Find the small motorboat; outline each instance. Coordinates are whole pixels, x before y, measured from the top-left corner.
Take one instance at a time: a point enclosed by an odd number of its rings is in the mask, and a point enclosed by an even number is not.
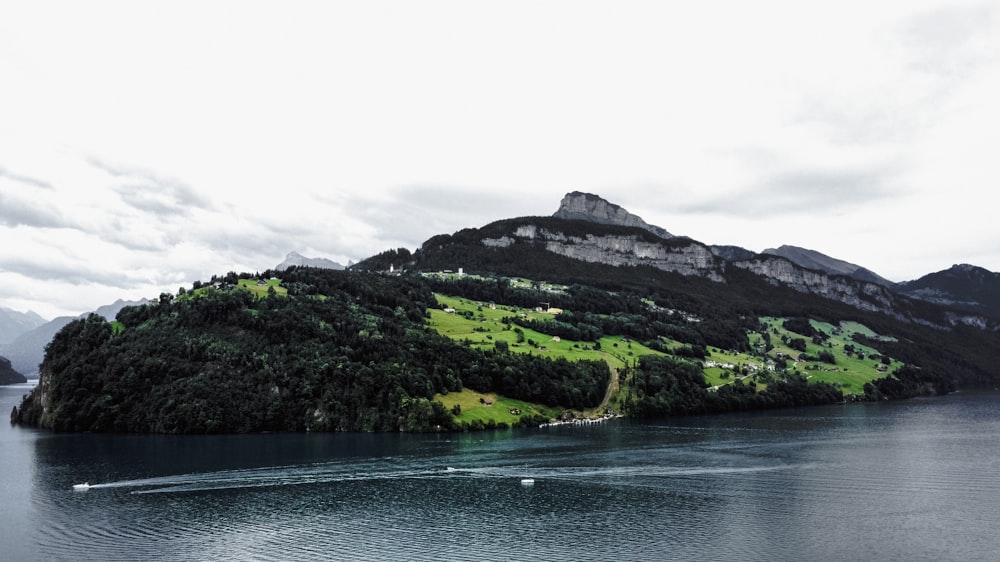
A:
[[[536,481],[532,478],[524,478],[520,480],[520,484],[527,486],[533,485]]]
[[[71,488],[75,491],[86,491],[90,489],[91,485],[88,483],[84,483],[80,484],[74,484]]]

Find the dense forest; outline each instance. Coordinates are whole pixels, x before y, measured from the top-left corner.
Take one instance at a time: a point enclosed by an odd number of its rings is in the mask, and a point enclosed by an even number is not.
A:
[[[432,396],[469,387],[545,404],[581,409],[599,402],[608,383],[609,370],[605,363],[554,361],[529,355],[469,349],[423,327],[426,307],[435,305],[429,286],[416,279],[299,268],[282,273],[287,296],[271,294],[261,299],[229,285],[203,287],[175,299],[165,294],[157,304],[122,309],[113,324],[94,314],[67,325],[47,346],[40,384],[15,414],[16,421],[63,431],[106,431],[186,433],[281,431],[428,431],[456,429],[452,415]]]

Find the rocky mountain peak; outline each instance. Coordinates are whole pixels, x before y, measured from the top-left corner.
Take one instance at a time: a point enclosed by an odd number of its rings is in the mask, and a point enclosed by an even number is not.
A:
[[[324,258],[312,258],[306,257],[297,252],[293,251],[288,254],[283,262],[274,267],[278,271],[283,271],[293,266],[306,266],[327,269],[342,270],[346,267],[337,262]]]
[[[558,209],[553,216],[557,218],[575,220],[582,220],[596,223],[641,228],[664,238],[673,238],[672,234],[660,227],[646,223],[643,219],[630,213],[620,206],[609,202],[597,195],[575,191],[564,196]]]

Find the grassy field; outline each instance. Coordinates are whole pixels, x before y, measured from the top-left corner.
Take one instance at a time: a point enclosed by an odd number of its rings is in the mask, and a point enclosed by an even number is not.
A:
[[[281,279],[272,278],[265,281],[263,285],[254,279],[239,279],[238,286],[243,289],[247,290],[259,298],[267,296],[270,288],[274,288],[276,295],[287,295],[287,289],[281,286]]]
[[[861,394],[865,383],[886,376],[886,372],[890,372],[901,366],[901,362],[894,360],[884,366],[880,358],[872,357],[881,355],[877,349],[859,344],[853,340],[853,335],[860,334],[871,338],[889,341],[893,338],[878,335],[868,328],[856,322],[844,322],[837,325],[810,320],[813,328],[827,335],[826,341],[821,344],[817,344],[799,334],[785,330],[782,326],[783,318],[761,318],[761,322],[767,325],[773,347],[768,353],[769,358],[776,359],[782,354],[789,359],[789,366],[808,377],[810,381],[839,384],[845,394]],[[806,339],[807,345],[804,353],[790,348],[782,342],[782,336]],[[835,357],[835,364],[802,360],[803,355],[817,357],[821,351],[827,351]],[[761,334],[752,334],[751,346],[758,344],[762,341]],[[844,347],[853,345],[854,353],[848,353]]]
[[[498,341],[506,342],[512,352],[536,354],[551,358],[564,358],[571,361],[588,360],[604,360],[615,370],[634,364],[641,355],[659,353],[637,342],[629,342],[618,336],[605,336],[599,340],[600,350],[591,342],[581,342],[561,338],[501,321],[506,317],[515,318],[520,316],[530,320],[546,321],[554,318],[555,314],[510,306],[483,304],[471,300],[436,294],[437,300],[446,309],[430,309],[429,325],[438,332],[458,341],[468,340],[471,346],[482,349],[493,348]]]
[[[477,420],[487,424],[491,420],[497,424],[504,423],[510,426],[516,424],[522,415],[542,415],[549,419],[554,418],[562,412],[560,408],[548,407],[508,398],[491,393],[480,393],[467,388],[462,391],[435,395],[434,400],[441,402],[444,406],[450,410],[457,404],[461,409],[460,413],[456,418],[459,423],[468,424]]]
[[[825,382],[838,385],[844,394],[861,394],[865,383],[880,378],[901,365],[897,360],[883,366],[878,350],[854,342],[853,337],[859,334],[874,339],[892,340],[856,322],[844,322],[838,325],[811,321],[813,328],[826,334],[826,340],[820,344],[783,328],[783,318],[764,317],[760,319],[770,336],[772,348],[763,354],[764,338],[761,332],[751,332],[748,337],[754,353],[738,352],[709,347],[703,370],[706,382],[714,388],[748,377],[756,383],[758,390],[765,390],[768,381],[779,375],[774,369],[784,359],[787,369],[800,373],[812,382]],[[522,318],[543,322],[556,318],[554,314],[538,309],[527,309],[435,294],[441,308],[431,309],[428,324],[439,333],[481,349],[494,348],[497,342],[505,342],[511,351],[572,360],[605,360],[616,372],[635,364],[642,355],[660,353],[641,344],[619,336],[603,336],[598,343],[567,340],[538,331],[519,327],[506,319]],[[479,420],[512,423],[507,407],[495,407],[507,403],[504,397],[490,396],[493,407],[483,407],[479,401],[482,396],[466,390],[471,396],[462,398],[463,394],[447,398],[446,405],[461,404],[463,421]],[[781,340],[806,339],[807,345],[804,353],[791,348]],[[834,356],[835,364],[813,360],[806,360],[804,356],[819,357],[821,350]],[[509,407],[523,411],[540,406],[522,404]],[[662,339],[667,348],[680,347],[680,342]],[[611,397],[612,406],[621,403],[620,391]]]

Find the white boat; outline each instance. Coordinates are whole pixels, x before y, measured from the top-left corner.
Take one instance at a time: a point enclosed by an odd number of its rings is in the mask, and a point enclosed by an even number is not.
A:
[[[91,486],[90,485],[89,483],[84,483],[80,484],[74,484],[72,488],[73,488],[74,491],[85,491],[89,490]]]
[[[533,485],[535,481],[533,478],[524,478],[519,481],[523,485]]]

